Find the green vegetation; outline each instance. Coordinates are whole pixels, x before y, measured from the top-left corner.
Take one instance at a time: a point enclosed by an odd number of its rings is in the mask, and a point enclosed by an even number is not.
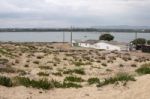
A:
[[[83,82],[84,80],[80,77],[73,76],[69,76],[64,79],[65,83],[66,81],[71,82]]]
[[[13,54],[9,52],[8,49],[4,49],[0,48],[0,54],[4,55],[5,56],[11,57],[15,55],[11,55]]]
[[[110,84],[114,84],[118,82],[125,82],[125,83],[129,81],[135,81],[135,78],[133,76],[123,73],[119,74],[114,77],[111,77],[106,79],[102,82],[101,82],[96,86],[99,87],[104,86]]]
[[[100,82],[101,81],[97,78],[89,78],[88,81],[89,86],[90,85],[95,84],[99,84]]]
[[[76,66],[80,66],[85,65],[84,63],[80,62],[74,62],[72,63]]]
[[[84,69],[80,68],[81,69],[74,69],[73,72],[77,74],[85,75],[85,73]]]
[[[100,40],[112,41],[114,38],[114,36],[110,34],[104,34],[100,36],[99,39]]]
[[[9,67],[4,67],[6,68],[0,68],[0,72],[3,73],[15,73],[17,71],[13,68]]]
[[[150,74],[150,63],[148,64],[144,64],[139,68],[135,71],[139,74]]]
[[[146,39],[142,38],[138,38],[132,41],[132,43],[136,45],[142,45],[146,44]]]
[[[18,82],[19,84],[24,86],[28,87],[32,86],[30,87],[41,89],[39,88],[46,89],[50,89],[54,87],[52,83],[46,79],[42,79],[35,81],[37,80],[30,80],[29,78],[21,77],[17,77]]]
[[[62,73],[60,72],[54,72],[56,73],[52,73],[52,75],[58,76],[62,76]]]
[[[54,69],[52,67],[48,66],[39,66],[40,69],[51,69],[49,70]]]
[[[7,77],[1,76],[0,77],[0,85],[8,87],[12,87],[13,84],[12,83],[11,79]]]
[[[81,88],[83,86],[72,82],[64,82],[63,84],[63,88]]]
[[[65,81],[62,83],[59,82],[54,80],[48,81],[47,79],[35,80],[30,80],[29,78],[21,77],[17,77],[17,82],[18,80],[19,85],[23,85],[23,86],[36,88],[40,89],[40,88],[48,90],[48,89],[57,88],[72,88],[70,87],[75,88],[81,88],[82,86],[78,84],[71,82],[65,82]]]
[[[8,63],[10,61],[7,59],[0,59],[0,64],[4,64],[3,65]]]
[[[49,73],[41,72],[39,72],[38,75],[41,76],[49,76]]]
[[[150,40],[147,40],[147,44],[150,45]]]
[[[85,75],[85,72],[83,68],[79,68],[81,69],[75,69],[71,70],[69,69],[63,72],[65,74],[70,74],[77,73],[75,74]]]
[[[19,70],[11,67],[6,67],[4,68],[0,68],[0,73],[16,73],[25,74],[27,73],[23,70]]]

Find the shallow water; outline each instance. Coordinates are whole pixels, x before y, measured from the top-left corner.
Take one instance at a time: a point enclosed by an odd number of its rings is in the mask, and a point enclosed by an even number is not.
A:
[[[63,32],[7,32],[3,33],[4,32],[0,33],[0,41],[5,41],[22,42],[62,42],[63,40]],[[103,33],[89,32],[73,32],[73,39],[84,40],[93,39],[98,40],[99,36]],[[115,36],[115,40],[118,41],[129,42],[136,38],[135,33],[110,33]],[[137,36],[139,38],[143,38],[150,39],[150,33],[138,33]],[[70,32],[66,32],[64,33],[65,41],[68,42],[70,41]]]

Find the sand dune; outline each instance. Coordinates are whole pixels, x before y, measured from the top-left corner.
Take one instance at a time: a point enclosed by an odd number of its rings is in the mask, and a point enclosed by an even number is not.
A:
[[[150,95],[149,93],[150,91],[150,86],[149,88],[150,82],[150,75],[145,75],[143,76],[137,77],[137,81],[135,82],[129,82],[127,86],[126,87],[118,86],[111,85],[100,88],[94,87],[86,87],[79,89],[73,89],[75,88],[67,89],[57,89],[46,91],[36,89],[21,87],[8,88],[0,86],[0,99],[149,99]]]

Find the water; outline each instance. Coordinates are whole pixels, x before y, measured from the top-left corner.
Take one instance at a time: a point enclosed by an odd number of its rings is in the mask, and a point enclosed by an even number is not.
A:
[[[63,33],[61,32],[6,32],[4,33],[0,33],[0,41],[5,41],[22,42],[62,42],[63,40]],[[89,32],[73,32],[73,39],[84,40],[93,39],[98,40],[99,36],[103,33]],[[117,41],[128,42],[133,41],[131,40],[135,39],[135,33],[110,33],[115,36],[115,40]],[[150,33],[138,33],[137,36],[139,38],[144,38],[150,40]],[[70,41],[70,32],[66,32],[64,33],[65,35],[65,41],[68,42]]]

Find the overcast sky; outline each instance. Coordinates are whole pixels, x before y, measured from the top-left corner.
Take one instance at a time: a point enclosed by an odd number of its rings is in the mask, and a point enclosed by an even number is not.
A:
[[[150,0],[0,0],[0,27],[67,27],[71,26],[82,27],[98,26],[115,25],[122,25],[143,26],[150,26]]]

